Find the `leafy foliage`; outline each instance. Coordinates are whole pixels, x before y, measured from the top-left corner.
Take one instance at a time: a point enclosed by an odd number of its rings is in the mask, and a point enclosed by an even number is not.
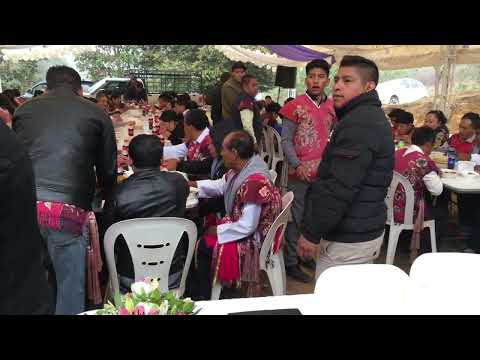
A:
[[[184,71],[202,73],[204,86],[207,91],[215,85],[222,73],[230,71],[232,62],[212,45],[102,45],[97,47],[97,51],[82,53],[76,56],[75,61],[80,71],[87,72],[93,81],[97,81],[105,77],[118,76],[123,76],[125,71],[129,69]],[[261,91],[271,88],[273,84],[274,76],[273,72],[265,67],[261,68],[252,64],[246,63],[248,72],[257,75]]]

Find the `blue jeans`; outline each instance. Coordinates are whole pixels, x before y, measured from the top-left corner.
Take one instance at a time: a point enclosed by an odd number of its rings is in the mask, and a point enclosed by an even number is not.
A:
[[[88,235],[87,228],[85,225],[83,234],[77,236],[67,232],[62,232],[50,229],[41,228],[41,233],[47,245],[49,255],[54,268],[57,285],[57,297],[55,315],[71,315],[80,313],[85,311],[86,265],[86,250],[88,243]]]

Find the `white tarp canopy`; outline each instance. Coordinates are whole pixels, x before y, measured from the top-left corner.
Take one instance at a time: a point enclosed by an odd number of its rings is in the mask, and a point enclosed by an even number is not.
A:
[[[334,55],[338,61],[345,55],[360,55],[375,61],[381,70],[390,70],[442,65],[445,59],[446,45],[320,45],[305,45],[306,47],[316,51],[328,53]],[[480,45],[466,45],[464,46],[456,45],[456,64],[476,64],[480,63]]]
[[[23,60],[38,60],[57,57],[61,57],[68,54],[74,54],[85,51],[94,51],[96,47],[93,45],[0,45],[0,51],[3,55],[4,59],[15,62]]]

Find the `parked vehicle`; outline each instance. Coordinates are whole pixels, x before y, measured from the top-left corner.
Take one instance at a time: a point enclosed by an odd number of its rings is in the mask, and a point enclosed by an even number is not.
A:
[[[47,86],[47,84],[45,80],[34,85],[32,88],[28,89],[22,97],[25,99],[30,99],[34,97],[35,92],[39,90],[43,92],[44,92]],[[88,91],[89,89],[94,83],[91,81],[82,80],[82,87],[84,92]]]
[[[418,80],[407,78],[402,78],[379,83],[376,89],[383,104],[402,104],[412,102],[428,96],[428,92],[425,86]]]

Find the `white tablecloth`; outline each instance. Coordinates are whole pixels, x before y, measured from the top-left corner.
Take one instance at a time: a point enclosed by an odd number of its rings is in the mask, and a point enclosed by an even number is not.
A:
[[[460,175],[456,177],[452,178],[441,178],[441,180],[445,188],[446,188],[457,193],[469,193],[471,194],[476,193],[480,193],[480,176],[476,178],[472,179],[466,178]]]

